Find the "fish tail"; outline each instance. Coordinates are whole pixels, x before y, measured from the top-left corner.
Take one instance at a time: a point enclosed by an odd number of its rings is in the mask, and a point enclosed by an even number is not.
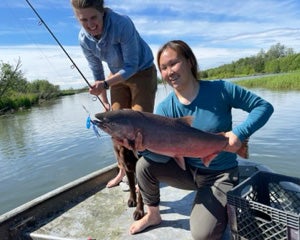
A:
[[[249,139],[247,139],[243,141],[242,144],[241,148],[236,152],[240,157],[247,159],[249,158],[249,147],[248,142],[249,144]]]

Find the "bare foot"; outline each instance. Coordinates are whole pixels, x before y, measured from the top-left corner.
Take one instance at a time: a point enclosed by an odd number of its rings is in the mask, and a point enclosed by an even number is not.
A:
[[[107,187],[109,188],[117,186],[122,180],[125,174],[124,170],[119,169],[119,172],[117,176],[109,181],[106,186]]]
[[[159,207],[152,207],[148,206],[148,210],[145,216],[132,224],[129,230],[130,234],[135,234],[141,232],[147,228],[151,226],[154,226],[160,224],[162,220],[159,211]]]

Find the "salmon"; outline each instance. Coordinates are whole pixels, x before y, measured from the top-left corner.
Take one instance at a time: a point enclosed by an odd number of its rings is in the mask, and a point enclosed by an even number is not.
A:
[[[219,153],[225,149],[228,144],[228,138],[223,135],[225,134],[218,134],[202,131],[191,126],[194,117],[189,116],[178,118],[171,118],[151,113],[131,110],[132,109],[124,109],[99,113],[98,112],[95,116],[97,120],[94,120],[95,124],[102,130],[117,140],[127,139],[133,149],[135,141],[138,131],[142,136],[142,144],[144,148],[153,152],[174,158],[177,163],[182,169],[186,169],[184,157],[200,158],[204,165],[208,167],[211,162]],[[248,141],[245,141],[242,145],[241,149],[236,153],[243,158],[248,158]]]

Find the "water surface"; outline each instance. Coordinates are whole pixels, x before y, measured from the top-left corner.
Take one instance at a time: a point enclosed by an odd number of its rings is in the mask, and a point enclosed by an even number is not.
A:
[[[72,96],[68,96],[39,107],[19,113],[0,117],[0,167],[1,171],[0,178],[0,214],[73,180],[111,164],[115,162],[110,138],[103,136],[98,140],[91,129],[86,129],[85,124],[88,115],[82,107],[83,104],[90,112],[92,116],[96,113],[104,110],[99,102],[94,102],[89,94],[85,93]],[[300,102],[300,92],[274,92],[257,89],[253,91],[273,104],[275,112],[267,124],[250,138],[250,160],[264,164],[280,173],[298,177],[300,168],[300,163],[299,159],[300,149],[299,137],[300,133],[300,110],[298,106]],[[238,124],[248,115],[239,110],[234,110],[234,124]],[[162,100],[170,90],[160,86],[157,95],[156,103]]]

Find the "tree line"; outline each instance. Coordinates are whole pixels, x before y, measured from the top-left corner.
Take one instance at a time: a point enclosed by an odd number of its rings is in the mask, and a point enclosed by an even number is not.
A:
[[[7,63],[0,62],[0,114],[10,110],[16,110],[20,108],[28,108],[41,102],[64,95],[74,94],[79,92],[86,91],[86,88],[74,90],[60,90],[60,87],[52,84],[46,80],[35,80],[31,82],[27,81],[21,69],[21,61],[19,59],[15,67]],[[248,57],[242,58],[229,64],[225,64],[218,67],[198,72],[200,79],[209,79],[228,78],[253,75],[261,74],[282,73],[292,72],[300,69],[300,53],[295,53],[292,48],[288,48],[278,43],[265,52],[262,48],[257,55]]]
[[[24,74],[21,70],[21,60],[19,59],[15,67],[7,63],[0,62],[0,113],[4,113],[8,111],[15,110],[22,108],[28,108],[41,102],[51,99],[59,97],[59,96],[68,94],[67,92],[61,91],[59,86],[52,84],[46,80],[36,80],[29,82],[24,76]]]
[[[209,79],[228,78],[261,74],[265,74],[284,73],[295,71],[300,69],[300,53],[295,53],[293,49],[289,48],[279,43],[275,45],[271,46],[269,50],[265,52],[262,48],[255,56],[253,56],[242,58],[229,64],[225,64],[218,67],[198,72],[201,79]]]

